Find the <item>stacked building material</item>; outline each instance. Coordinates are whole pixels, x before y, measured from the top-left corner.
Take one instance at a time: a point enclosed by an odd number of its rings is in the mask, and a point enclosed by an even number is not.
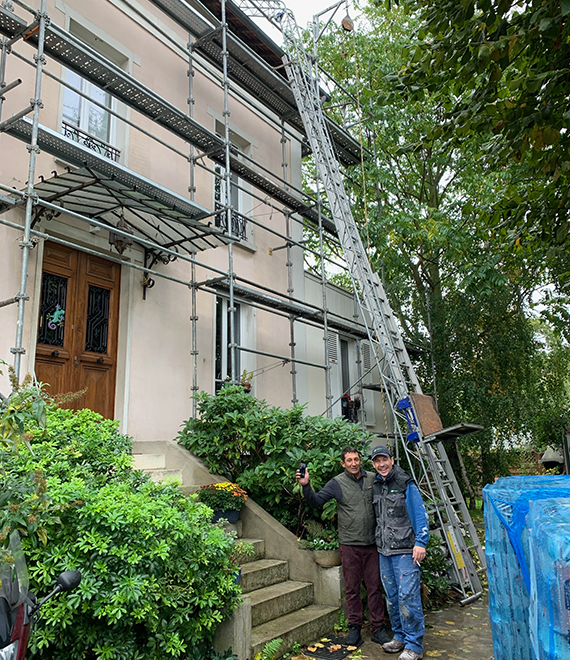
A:
[[[556,660],[570,657],[570,501],[567,497],[531,502],[527,523],[529,532],[530,560],[530,588],[531,598],[529,619],[530,623],[530,634],[533,651],[537,660]]]
[[[567,498],[570,505],[570,475],[551,476],[522,476],[501,478],[483,489],[485,513],[486,546],[485,551],[488,568],[489,588],[489,609],[492,628],[495,657],[501,660],[537,660],[531,637],[531,601],[537,597],[531,586],[530,568],[531,554],[539,550],[531,546],[528,519],[529,503],[554,498]]]

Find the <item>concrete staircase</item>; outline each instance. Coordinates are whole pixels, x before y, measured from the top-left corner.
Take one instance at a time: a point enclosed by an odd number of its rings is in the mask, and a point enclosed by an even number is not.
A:
[[[250,659],[262,650],[269,641],[278,638],[282,639],[279,656],[290,651],[294,643],[306,644],[331,632],[338,617],[338,608],[314,604],[314,592],[313,583],[289,580],[289,566],[287,561],[261,558],[245,564],[241,567],[241,585],[243,593],[249,595],[251,602],[251,620],[252,630]]]
[[[324,569],[315,565],[311,552],[299,550],[296,538],[255,503],[248,499],[237,524],[227,526],[236,532],[237,536],[253,545],[254,552],[241,567],[241,583],[243,602],[230,620],[219,627],[215,644],[219,651],[224,651],[231,647],[241,660],[252,659],[271,640],[278,638],[283,640],[277,657],[290,651],[295,642],[303,645],[331,632],[337,620],[340,606],[341,588],[339,568]],[[174,476],[181,482],[183,491],[188,493],[197,491],[202,485],[224,480],[208,473],[201,461],[174,442],[134,442],[133,453],[136,468],[146,471],[155,482]]]

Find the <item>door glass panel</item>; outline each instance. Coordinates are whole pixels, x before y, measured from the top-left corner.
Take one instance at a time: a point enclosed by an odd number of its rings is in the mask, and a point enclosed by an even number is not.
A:
[[[65,313],[67,293],[67,278],[48,273],[43,273],[42,286],[40,313],[40,320],[38,338],[38,343],[62,347],[64,342],[64,331]]]
[[[87,308],[85,351],[107,354],[109,322],[110,296],[110,290],[95,286],[89,285]]]

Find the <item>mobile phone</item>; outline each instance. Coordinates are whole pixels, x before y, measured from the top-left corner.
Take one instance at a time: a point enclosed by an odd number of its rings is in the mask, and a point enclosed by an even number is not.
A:
[[[303,462],[302,461],[299,465],[299,474],[300,478],[304,478],[305,476],[306,468],[306,464]]]

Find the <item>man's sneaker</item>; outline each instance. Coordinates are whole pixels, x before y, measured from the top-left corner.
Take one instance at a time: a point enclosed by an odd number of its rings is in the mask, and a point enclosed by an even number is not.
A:
[[[386,644],[390,642],[390,637],[387,632],[384,626],[374,632],[371,638],[371,641],[382,645]]]
[[[404,650],[406,644],[394,638],[392,640],[382,645],[383,650],[388,653],[397,653]]]
[[[344,645],[351,646],[359,646],[363,643],[363,639],[361,635],[361,628],[356,626],[349,626],[349,631],[343,642]]]
[[[410,649],[406,648],[403,652],[399,657],[398,660],[422,660],[422,655],[417,653]]]

